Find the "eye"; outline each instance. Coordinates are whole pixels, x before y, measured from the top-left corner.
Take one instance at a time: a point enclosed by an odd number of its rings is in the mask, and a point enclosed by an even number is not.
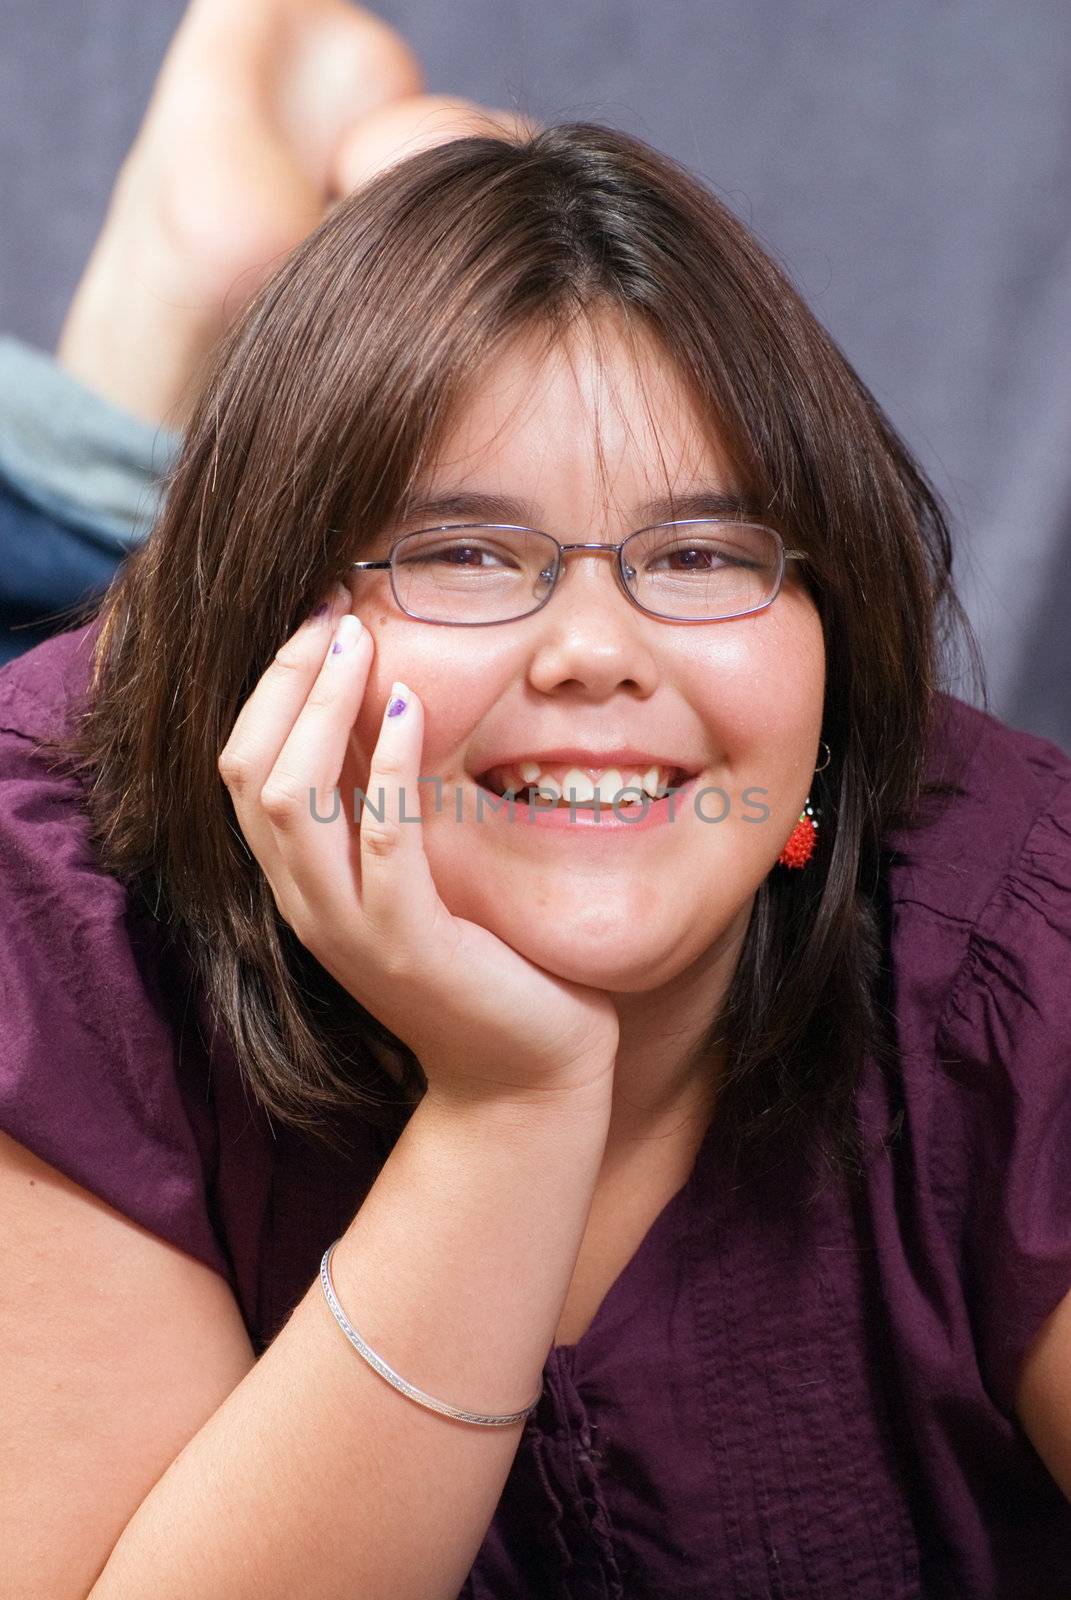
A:
[[[397,555],[403,565],[442,565],[457,569],[485,570],[504,565],[517,567],[516,557],[507,549],[487,542],[465,539],[443,540],[439,534],[429,535],[416,534]]]
[[[773,555],[769,533],[764,529],[734,528],[703,537],[676,535],[670,538],[656,530],[643,542],[638,541],[636,549],[637,562],[645,571],[676,575],[706,575],[730,569],[752,571],[769,569]]]
[[[709,569],[714,561],[722,558],[722,552],[708,547],[691,546],[686,548],[677,548],[658,558],[650,564],[656,566],[664,562],[677,562],[683,570]]]
[[[683,573],[694,572],[708,573],[726,566],[755,567],[755,562],[726,546],[711,543],[670,546],[660,554],[650,557],[645,564],[648,570],[665,570]]]

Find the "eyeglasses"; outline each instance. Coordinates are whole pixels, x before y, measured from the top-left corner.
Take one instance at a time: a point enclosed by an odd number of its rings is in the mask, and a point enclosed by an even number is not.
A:
[[[561,543],[546,533],[520,526],[492,524],[445,525],[405,534],[391,546],[387,560],[352,562],[355,570],[389,570],[392,593],[401,610],[414,619],[437,624],[476,626],[519,620],[548,603],[560,577],[565,553],[575,550],[613,552],[618,581],[628,600],[646,614],[670,621],[713,621],[741,617],[769,607],[781,589],[786,561],[807,559],[802,551],[786,549],[779,533],[763,525],[730,519],[691,519],[654,525],[634,532],[619,543]]]

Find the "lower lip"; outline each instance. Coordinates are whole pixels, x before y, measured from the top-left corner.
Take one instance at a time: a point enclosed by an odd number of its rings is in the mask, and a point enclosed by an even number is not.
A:
[[[616,812],[611,802],[600,803],[597,815],[594,808],[561,806],[542,807],[517,798],[510,807],[491,808],[490,801],[500,802],[502,798],[480,785],[476,787],[489,801],[483,808],[483,818],[526,829],[567,831],[588,836],[605,833],[617,836],[650,831],[681,821],[691,803],[691,798],[699,783],[701,774],[697,774],[661,800],[650,800],[646,807],[637,807],[630,821],[626,810],[625,820]]]

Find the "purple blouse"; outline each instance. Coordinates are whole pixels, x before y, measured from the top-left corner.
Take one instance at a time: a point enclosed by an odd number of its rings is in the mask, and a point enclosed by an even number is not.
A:
[[[868,1138],[902,1122],[854,1202],[835,1184],[809,1214],[792,1174],[727,1183],[715,1120],[684,1186],[664,1207],[578,1343],[550,1350],[540,1406],[527,1422],[497,1511],[462,1593],[463,1600],[842,1600],[1066,1600],[1071,1594],[1071,1507],[1041,1462],[1011,1409],[1017,1370],[1030,1341],[1071,1283],[1071,760],[1052,744],[1011,729],[956,700],[943,699],[947,743],[968,754],[962,793],[920,828],[887,839],[892,981],[901,1070],[895,1085],[870,1066],[859,1097]],[[187,970],[95,857],[77,782],[50,774],[33,734],[57,729],[84,690],[95,623],[42,643],[0,670],[0,1127],[79,1184],[221,1273],[232,1288],[259,1355],[316,1278],[323,1249],[347,1227],[389,1151],[390,1136],[360,1125],[353,1157],[333,1158],[270,1119],[248,1097]]]

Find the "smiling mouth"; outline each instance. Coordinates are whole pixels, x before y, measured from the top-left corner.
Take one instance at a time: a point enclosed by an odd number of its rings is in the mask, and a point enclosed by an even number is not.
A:
[[[561,781],[543,777],[532,783],[511,782],[500,769],[491,769],[476,778],[478,786],[499,798],[511,795],[518,802],[540,811],[569,808],[594,810],[597,801],[600,809],[613,805],[623,809],[648,807],[681,787],[696,776],[696,772],[676,767],[624,775],[613,771],[602,778],[593,779],[578,768],[566,773]]]

